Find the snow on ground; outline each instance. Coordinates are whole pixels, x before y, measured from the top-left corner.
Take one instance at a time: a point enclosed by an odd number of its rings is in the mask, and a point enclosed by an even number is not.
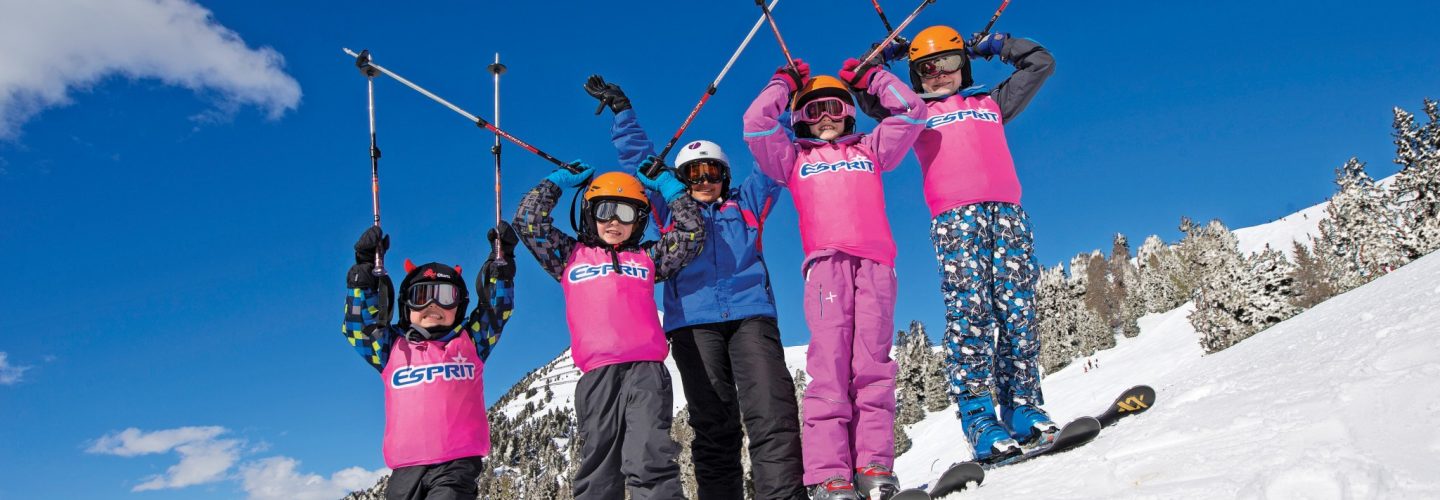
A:
[[[1311,247],[1311,237],[1319,238],[1319,223],[1326,215],[1327,201],[1265,224],[1233,230],[1239,244],[1239,249],[1242,254],[1258,253],[1268,245],[1271,248],[1282,252],[1293,261],[1293,242],[1298,241],[1307,247]]]
[[[1440,433],[1432,423],[1440,420],[1440,391],[1435,390],[1440,364],[1440,253],[1417,261],[1363,287],[1330,300],[1220,353],[1203,357],[1186,318],[1189,307],[1143,319],[1141,336],[1122,340],[1116,348],[1096,354],[1100,368],[1084,373],[1082,360],[1044,379],[1047,408],[1059,420],[1099,412],[1121,389],[1144,382],[1158,389],[1156,405],[1146,413],[1124,420],[1081,449],[990,471],[983,487],[951,497],[977,498],[1440,498]],[[949,463],[970,457],[952,408],[932,414],[907,430],[916,447],[897,460],[896,471],[906,487],[932,482]]]

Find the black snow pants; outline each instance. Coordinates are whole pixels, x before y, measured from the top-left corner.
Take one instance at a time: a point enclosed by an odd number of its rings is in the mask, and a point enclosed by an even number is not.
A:
[[[472,500],[478,496],[477,479],[482,469],[482,457],[477,456],[457,459],[436,464],[403,467],[393,470],[386,489],[386,500]]]
[[[670,435],[673,418],[673,391],[668,371],[661,362],[641,361],[603,366],[585,373],[578,382],[575,399],[581,445],[580,460],[573,483],[574,499],[579,500],[606,500],[623,499],[627,488],[632,500],[667,500],[684,498],[677,459],[679,448]]]
[[[749,448],[755,499],[806,499],[802,479],[803,469],[797,404],[793,379],[786,365],[776,320],[768,317],[753,317],[732,321],[689,326],[670,331],[671,346],[689,407],[690,422],[695,431],[692,447],[700,500],[739,500],[744,498],[740,456],[742,445],[741,417],[750,440]]]

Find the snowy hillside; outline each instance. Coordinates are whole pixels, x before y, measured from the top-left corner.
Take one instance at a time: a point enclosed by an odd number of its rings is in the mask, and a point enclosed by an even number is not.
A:
[[[1433,390],[1440,363],[1440,254],[1431,255],[1349,293],[1338,296],[1218,354],[1202,357],[1183,309],[1144,318],[1142,335],[1096,355],[1100,367],[1087,373],[1077,363],[1044,379],[1047,406],[1059,420],[1097,412],[1122,388],[1145,382],[1158,389],[1157,405],[1149,412],[1118,424],[1080,450],[992,471],[981,489],[963,494],[964,498],[1100,497],[1199,498],[1440,498],[1440,478],[1433,473],[1440,460],[1440,433],[1431,423],[1440,420],[1440,392]],[[908,431],[916,446],[897,461],[897,472],[908,487],[933,481],[948,462],[966,458],[952,409],[930,415]]]
[[[1311,243],[1311,237],[1319,237],[1319,223],[1326,215],[1325,211],[1328,201],[1310,207],[1272,222],[1250,227],[1233,230],[1238,242],[1239,249],[1242,254],[1251,254],[1259,252],[1267,246],[1282,252],[1289,258],[1293,258],[1292,250],[1294,241],[1298,241],[1308,247]]]

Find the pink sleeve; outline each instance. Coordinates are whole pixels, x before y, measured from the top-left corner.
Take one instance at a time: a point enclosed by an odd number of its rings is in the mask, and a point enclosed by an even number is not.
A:
[[[743,126],[744,138],[760,171],[782,185],[786,185],[794,166],[796,156],[795,147],[779,120],[786,107],[789,93],[789,86],[782,80],[772,79],[743,115]]]
[[[863,143],[876,153],[880,171],[889,171],[897,167],[925,127],[928,111],[922,100],[911,89],[908,85],[904,85],[894,74],[880,70],[867,89],[891,114],[879,122],[872,132],[863,137]]]

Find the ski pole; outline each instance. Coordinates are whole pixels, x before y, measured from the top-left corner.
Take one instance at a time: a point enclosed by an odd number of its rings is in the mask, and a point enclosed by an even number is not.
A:
[[[876,46],[862,59],[858,67],[863,67],[884,50],[899,34],[909,24],[917,17],[919,13],[929,5],[935,2],[935,0],[922,0],[919,6],[894,29]]]
[[[763,14],[754,24],[740,45],[732,55],[713,82],[709,85],[699,101],[692,109],[679,128],[666,144],[658,156],[663,160],[668,154],[708,100],[718,90],[718,85],[723,79],[739,56],[748,45],[760,27],[766,21]],[[661,163],[657,163],[652,167],[652,171],[644,172],[648,177],[653,177],[660,172],[656,171],[661,167]],[[773,10],[778,4],[779,0],[772,0],[768,8]]]
[[[895,31],[888,20],[877,0],[872,0],[872,4],[873,4],[876,11],[882,21],[887,32]]]
[[[992,16],[983,30],[972,41],[971,45],[972,47],[987,35],[988,35],[991,29],[1008,5],[1011,0],[1003,0],[1002,3]]]
[[[504,131],[489,122],[466,111],[391,71],[381,66],[373,64],[366,58],[364,65],[391,77],[397,81],[441,104],[470,120],[478,126],[508,140],[558,166],[573,172],[579,172],[578,167],[560,160],[551,155],[540,150]],[[357,65],[361,64],[359,55],[347,48],[341,48],[345,53],[353,57],[357,57]]]
[[[494,243],[496,248],[500,248],[503,235],[498,234],[498,228],[502,219],[501,182],[501,143],[499,135],[495,135],[492,151],[494,158],[495,190],[495,215],[497,231],[497,237]],[[494,99],[494,121],[498,126],[500,118],[500,75],[506,71],[506,67],[500,63],[498,51],[492,64],[487,66],[487,70],[493,75]],[[505,261],[504,252],[500,251],[496,257],[498,264],[503,265]]]
[[[764,0],[756,0],[756,4],[761,7],[765,18],[771,27],[786,59],[788,64],[793,70],[798,71],[798,68],[795,67],[794,61],[788,48],[783,39],[770,11],[770,8],[765,5]]]
[[[363,50],[357,57],[356,66],[367,79],[367,93],[370,140],[370,156],[372,167],[372,206],[374,226],[379,227],[381,222],[378,193],[379,189],[378,174],[378,163],[381,153],[377,145],[375,119],[373,85],[373,78],[379,74],[371,67],[369,50]],[[383,261],[382,245],[377,245],[375,255],[375,262],[371,273],[375,276],[384,276],[386,272]]]

